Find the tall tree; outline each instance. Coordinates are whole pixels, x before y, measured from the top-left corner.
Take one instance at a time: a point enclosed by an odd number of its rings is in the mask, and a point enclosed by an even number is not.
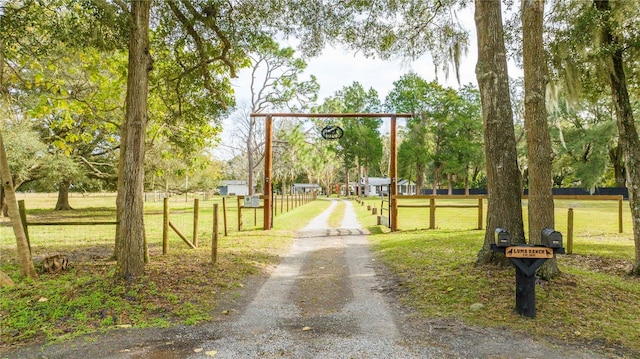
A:
[[[404,167],[403,161],[416,165],[412,172],[417,173],[417,187],[421,189],[426,170],[431,165],[433,172],[433,193],[446,175],[451,192],[456,177],[467,179],[469,166],[481,166],[481,128],[480,103],[478,91],[466,85],[459,91],[443,87],[435,82],[428,82],[414,74],[407,74],[394,83],[394,88],[386,98],[386,105],[389,111],[408,112],[413,114],[413,118],[407,120],[408,132],[400,144],[399,153],[400,170]]]
[[[309,104],[316,100],[319,87],[314,75],[308,80],[303,80],[299,78],[307,65],[302,58],[295,56],[295,51],[291,47],[282,48],[273,40],[269,39],[259,42],[257,51],[249,56],[252,62],[251,71],[251,113],[262,113],[266,111],[291,110],[308,108]],[[248,116],[248,114],[242,114],[241,122],[243,126],[240,130],[245,146],[247,157],[249,192],[253,195],[255,172],[264,157],[264,132],[259,130],[262,119]]]
[[[598,186],[624,187],[624,164],[618,139],[614,113],[609,101],[598,100],[594,105],[589,99],[581,101],[578,109],[571,108],[566,99],[558,96],[555,107],[550,112],[550,118],[554,125],[550,129],[555,155],[553,166],[554,185],[566,187],[581,187],[593,193]]]
[[[130,27],[128,72],[125,119],[122,132],[121,148],[121,186],[119,186],[119,196],[118,221],[121,229],[118,234],[117,247],[118,259],[115,276],[119,278],[134,279],[143,274],[145,261],[144,256],[145,235],[143,209],[144,189],[144,174],[145,132],[148,119],[147,110],[149,72],[152,70],[153,64],[149,47],[149,19],[152,2],[148,0],[132,0],[130,7]]]
[[[399,174],[409,179],[415,178],[417,193],[421,193],[424,183],[428,162],[432,156],[433,148],[432,136],[427,130],[429,111],[428,99],[429,83],[414,73],[403,75],[399,80],[394,82],[394,87],[387,96],[385,100],[385,106],[388,111],[411,113],[413,117],[407,120],[407,132],[400,143],[398,151]],[[406,167],[410,164],[414,165],[413,168]]]
[[[460,105],[457,110],[458,132],[452,144],[454,151],[458,156],[457,162],[459,170],[462,174],[464,182],[465,194],[469,194],[470,181],[473,173],[478,174],[485,166],[485,160],[483,151],[482,132],[482,116],[480,96],[478,89],[470,84],[467,84],[457,91],[461,101]]]
[[[2,182],[2,187],[5,194],[9,214],[16,239],[17,244],[18,260],[20,267],[20,271],[23,276],[31,278],[36,278],[37,274],[34,267],[30,251],[20,216],[14,189],[12,178],[1,132],[0,133],[0,179]]]
[[[379,130],[382,120],[375,118],[345,118],[339,123],[344,129],[344,136],[336,142],[335,150],[343,162],[346,176],[345,182],[349,183],[349,176],[354,167],[357,169],[357,183],[361,181],[360,177],[364,177],[365,191],[368,191],[368,178],[369,170],[376,168],[375,164],[379,162],[382,156],[382,143]],[[377,112],[381,105],[377,92],[373,89],[365,90],[360,83],[356,82],[336,92],[334,96],[327,99],[317,110],[324,112],[347,113],[362,113]],[[359,192],[361,187],[359,185],[357,191],[359,195],[368,194]]]
[[[510,98],[509,84],[500,0],[475,0],[475,19],[478,42],[478,61],[476,67],[476,74],[481,95],[484,132],[485,155],[487,162],[488,213],[484,244],[478,254],[477,264],[495,262],[508,263],[505,259],[491,251],[490,244],[494,242],[494,230],[499,227],[506,228],[511,234],[514,243],[525,243],[521,198],[521,175],[518,167],[515,134]]]
[[[619,28],[619,24],[609,0],[594,0],[594,5],[601,15],[602,26],[601,31],[601,48],[607,54],[606,58],[610,89],[615,110],[622,151],[624,155],[627,174],[627,185],[632,218],[635,246],[635,262],[632,269],[633,274],[640,275],[640,141],[634,120],[633,112],[627,87],[627,80],[624,67],[624,45],[623,32]]]
[[[629,192],[629,202],[632,218],[636,256],[632,272],[640,275],[640,169],[640,142],[635,124],[629,91],[637,87],[638,82],[637,59],[640,48],[638,25],[640,9],[637,2],[598,0],[589,1],[557,2],[553,12],[554,16],[549,23],[554,25],[551,41],[554,68],[559,79],[559,88],[567,94],[569,104],[575,107],[578,100],[586,98],[592,103],[598,103],[602,95],[610,96],[619,136],[618,140],[617,150],[611,151],[611,157],[619,159],[619,153],[623,154],[627,188]],[[621,174],[618,164],[618,168],[616,178]],[[596,102],[589,98],[594,97]]]
[[[528,159],[529,187],[528,214],[529,236],[529,243],[536,244],[541,244],[541,231],[546,228],[555,228],[554,219],[554,204],[552,192],[552,164],[553,156],[548,125],[545,99],[548,73],[543,41],[543,28],[544,0],[522,0],[521,5],[522,18],[523,44],[524,86],[525,90],[525,123]],[[560,273],[555,258],[545,263],[537,272],[543,278],[550,279]]]

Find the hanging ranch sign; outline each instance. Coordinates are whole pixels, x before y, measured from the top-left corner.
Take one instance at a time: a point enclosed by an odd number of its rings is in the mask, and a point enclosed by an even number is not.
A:
[[[322,129],[321,132],[322,137],[327,140],[337,140],[343,137],[344,131],[341,127],[338,126],[328,125]]]

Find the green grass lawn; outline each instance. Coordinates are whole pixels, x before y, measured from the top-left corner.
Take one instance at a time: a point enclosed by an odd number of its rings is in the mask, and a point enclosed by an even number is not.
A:
[[[31,246],[36,263],[48,254],[63,253],[69,257],[71,263],[69,271],[58,274],[41,273],[37,280],[20,280],[15,249],[15,239],[7,218],[0,225],[0,268],[18,283],[13,287],[0,288],[0,347],[27,343],[42,339],[53,341],[124,326],[145,327],[163,327],[179,323],[190,325],[207,320],[226,309],[218,307],[218,299],[230,291],[242,287],[248,276],[258,274],[278,263],[283,252],[289,248],[294,237],[294,233],[329,206],[329,201],[313,201],[303,205],[299,202],[295,208],[290,202],[290,211],[274,215],[274,228],[270,231],[262,231],[262,210],[257,211],[256,226],[253,222],[253,209],[243,209],[244,231],[237,232],[237,207],[235,199],[228,202],[228,236],[224,236],[222,206],[222,199],[218,197],[199,203],[198,249],[191,249],[172,231],[169,237],[169,253],[162,256],[162,202],[145,202],[145,226],[151,260],[146,266],[145,275],[134,283],[123,283],[112,280],[116,262],[112,260],[115,225],[69,226],[30,226]],[[56,197],[36,197],[29,194],[25,200],[29,221],[115,221],[115,197],[75,197],[71,199],[72,211],[53,211]],[[187,238],[193,239],[194,201],[170,200],[170,219]],[[211,263],[211,247],[214,202],[219,204],[219,225],[218,260],[215,266]]]
[[[558,255],[558,264],[563,275],[549,282],[541,281],[536,286],[537,317],[533,319],[524,318],[515,313],[515,270],[511,268],[500,269],[493,266],[476,266],[474,262],[483,242],[484,230],[477,230],[477,209],[436,209],[436,230],[428,230],[429,209],[400,209],[399,220],[401,231],[390,233],[388,229],[376,225],[376,219],[364,206],[356,205],[361,222],[374,233],[370,238],[377,256],[397,275],[399,286],[408,290],[402,295],[402,301],[427,317],[459,319],[471,324],[488,327],[509,328],[536,336],[548,337],[550,332],[557,339],[571,343],[587,343],[609,347],[631,357],[640,356],[640,278],[628,276],[634,257],[634,246],[628,203],[624,202],[624,233],[618,234],[617,216],[618,211],[617,202],[573,201],[556,201],[556,230],[566,231],[567,208],[574,208],[574,255]],[[470,309],[475,302],[484,305],[483,310],[475,311]],[[379,200],[367,200],[373,204],[380,205]]]

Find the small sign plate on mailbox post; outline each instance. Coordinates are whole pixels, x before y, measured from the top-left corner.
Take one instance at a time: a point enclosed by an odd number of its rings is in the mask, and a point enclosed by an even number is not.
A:
[[[244,207],[250,207],[255,208],[260,206],[260,197],[258,196],[245,196],[244,199]]]
[[[509,258],[553,258],[554,253],[552,248],[547,247],[527,246],[511,246],[506,248],[505,252],[505,256]]]

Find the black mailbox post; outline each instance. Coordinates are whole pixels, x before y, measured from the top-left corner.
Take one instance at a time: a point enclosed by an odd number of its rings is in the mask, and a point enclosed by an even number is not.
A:
[[[510,245],[510,234],[503,228],[497,228],[495,232],[495,237],[496,243],[491,245],[491,249],[495,252],[504,253],[506,257],[510,259],[516,268],[516,312],[521,315],[526,317],[535,318],[536,314],[535,295],[535,271],[556,254],[565,254],[562,244],[562,234],[552,229],[546,229],[542,230],[542,245],[528,245],[524,244]]]

